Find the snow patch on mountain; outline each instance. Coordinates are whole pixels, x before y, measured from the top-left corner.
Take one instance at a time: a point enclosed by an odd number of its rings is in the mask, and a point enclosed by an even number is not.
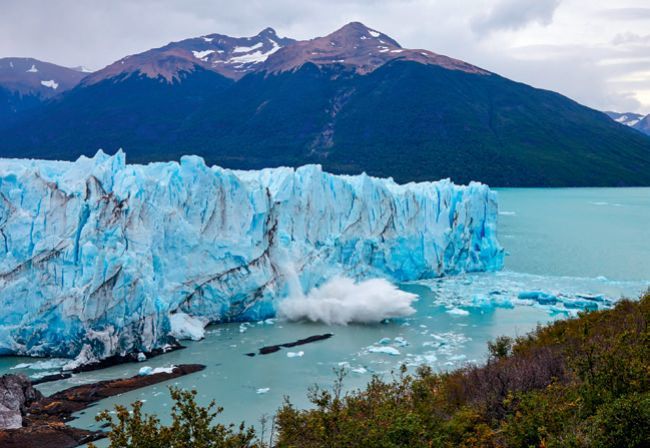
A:
[[[59,84],[53,80],[43,80],[39,83],[44,86],[52,89],[55,90],[59,87]]]
[[[258,42],[258,43],[252,46],[247,46],[249,47],[243,46],[239,46],[235,47],[232,51],[232,53],[247,53],[255,50],[262,47],[263,43],[262,42]]]
[[[193,54],[195,58],[202,60],[204,60],[206,57],[215,52],[214,50],[205,50],[203,51],[192,51]]]

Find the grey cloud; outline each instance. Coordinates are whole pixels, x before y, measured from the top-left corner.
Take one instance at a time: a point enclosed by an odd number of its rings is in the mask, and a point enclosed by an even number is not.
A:
[[[650,8],[634,7],[629,7],[627,8],[615,8],[605,9],[600,11],[599,15],[606,17],[610,19],[627,20],[650,20]]]
[[[648,89],[650,81],[625,80],[626,75],[647,70],[650,57],[650,46],[609,46],[599,45],[587,46],[566,44],[568,45],[530,45],[514,49],[507,63],[510,75],[516,79],[523,80],[535,86],[552,90],[562,93],[581,103],[600,110],[613,110],[623,112],[636,112],[646,113],[650,112],[635,96],[635,92]]]
[[[625,45],[629,44],[636,45],[646,45],[650,44],[650,35],[641,35],[634,33],[627,32],[617,34],[612,41],[612,45]]]
[[[476,17],[472,22],[472,28],[478,34],[486,34],[498,30],[517,30],[526,26],[531,23],[538,23],[542,25],[549,25],[552,21],[555,11],[560,4],[560,0],[501,0],[486,14]]]

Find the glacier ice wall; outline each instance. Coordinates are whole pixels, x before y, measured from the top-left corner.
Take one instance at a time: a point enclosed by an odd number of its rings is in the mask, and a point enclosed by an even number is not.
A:
[[[0,160],[0,354],[14,353],[41,356],[80,356],[84,361],[159,348],[169,341],[170,316],[181,312],[205,322],[261,319],[274,315],[276,301],[287,295],[292,286],[306,292],[333,277],[342,275],[356,279],[382,277],[398,282],[464,272],[500,269],[504,253],[496,241],[497,195],[484,185],[457,186],[447,181],[403,185],[367,176],[336,176],[323,172],[318,165],[244,172],[206,166],[200,157],[183,157],[179,163],[126,164],[122,151],[111,157],[100,151],[95,157],[69,162],[29,160]]]

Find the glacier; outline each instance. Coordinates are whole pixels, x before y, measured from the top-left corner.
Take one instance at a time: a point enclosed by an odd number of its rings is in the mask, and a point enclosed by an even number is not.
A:
[[[179,329],[179,322],[190,322],[193,326],[232,321],[256,321],[276,316],[276,305],[296,287],[304,294],[337,276],[360,280],[378,278],[401,282],[469,272],[499,270],[503,265],[503,250],[496,239],[497,194],[478,182],[458,187],[448,180],[401,185],[366,175],[350,176],[326,174],[319,165],[251,171],[235,171],[207,165],[197,156],[184,156],[180,161],[142,165],[128,164],[122,150],[111,156],[99,151],[93,158],[83,157],[74,162],[12,159],[0,159],[0,355],[14,354],[76,358],[73,366],[110,357],[152,352],[174,341],[174,336],[201,337],[201,328]]]

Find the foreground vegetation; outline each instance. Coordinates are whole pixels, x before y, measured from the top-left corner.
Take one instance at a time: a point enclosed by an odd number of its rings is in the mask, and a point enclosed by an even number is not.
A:
[[[490,358],[484,366],[469,366],[450,373],[436,373],[424,367],[412,376],[403,370],[387,381],[374,377],[365,390],[342,393],[342,373],[333,390],[314,388],[309,392],[314,408],[300,411],[287,401],[276,415],[274,437],[270,441],[250,428],[213,424],[219,410],[214,404],[205,409],[194,402],[195,393],[172,389],[175,405],[172,426],[162,426],[156,417],[141,414],[139,403],[134,404],[132,413],[118,406],[116,418],[105,412],[97,418],[110,424],[110,448],[290,447],[546,447],[650,447],[650,292],[638,301],[621,301],[614,309],[584,313],[575,319],[554,322],[516,340],[502,337],[489,344]]]

